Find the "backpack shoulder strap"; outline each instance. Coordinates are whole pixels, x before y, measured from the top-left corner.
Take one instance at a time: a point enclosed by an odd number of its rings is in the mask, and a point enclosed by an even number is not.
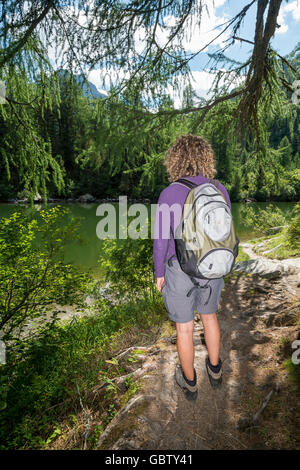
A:
[[[174,183],[178,183],[183,185],[189,189],[192,189],[198,186],[199,185],[195,183],[183,178],[179,178],[178,180],[174,181]]]

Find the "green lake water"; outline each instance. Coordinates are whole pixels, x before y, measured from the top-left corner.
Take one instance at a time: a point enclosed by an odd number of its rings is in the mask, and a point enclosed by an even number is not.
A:
[[[96,210],[100,203],[90,204],[60,204],[69,208],[71,216],[81,216],[80,233],[84,241],[83,245],[76,242],[69,245],[66,250],[65,256],[67,262],[71,262],[85,270],[91,270],[94,275],[98,276],[101,272],[101,268],[98,263],[98,258],[102,248],[103,241],[97,237],[96,230],[97,225],[102,217],[96,215]],[[235,224],[237,234],[241,242],[242,242],[261,235],[260,233],[256,233],[244,224],[241,214],[241,210],[245,203],[232,203],[232,212]],[[2,203],[0,206],[0,217],[7,217],[21,205],[6,204]],[[296,203],[288,202],[277,202],[272,204],[278,207],[287,215]],[[271,203],[260,202],[248,204],[257,211],[264,209]],[[23,205],[21,209],[26,211],[31,210],[28,205]],[[43,207],[40,205],[36,205],[34,210],[38,211]],[[113,204],[117,211],[119,204]],[[150,205],[147,205],[149,213],[150,215]],[[49,204],[48,207],[51,207],[57,204]],[[128,202],[128,208],[132,205]],[[153,216],[151,221],[153,224]],[[134,217],[129,219],[131,221]]]

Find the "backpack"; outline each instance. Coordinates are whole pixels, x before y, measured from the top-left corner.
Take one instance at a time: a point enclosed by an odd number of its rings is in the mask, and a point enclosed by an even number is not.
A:
[[[191,277],[206,279],[216,279],[228,274],[232,271],[238,252],[238,246],[240,241],[236,234],[233,219],[230,208],[222,192],[211,182],[198,184],[181,178],[173,183],[178,183],[182,184],[190,189],[184,204],[180,222],[173,235],[175,243],[176,256],[180,265],[182,270]]]

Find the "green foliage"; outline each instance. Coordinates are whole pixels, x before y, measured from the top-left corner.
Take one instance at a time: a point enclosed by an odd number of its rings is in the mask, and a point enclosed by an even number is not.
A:
[[[141,386],[137,381],[133,381],[131,376],[129,376],[125,383],[127,390],[123,397],[122,398],[121,403],[121,407],[125,406],[125,405],[135,393],[139,390],[140,390]]]
[[[145,296],[153,298],[154,294],[153,253],[153,239],[132,239],[128,237],[127,239],[108,240],[104,240],[99,262],[106,273],[106,280],[110,281],[113,290],[118,291],[121,295],[125,295],[132,299],[141,293]]]
[[[227,186],[233,201],[253,197],[259,200],[298,200],[300,193],[299,183],[291,172],[299,170],[300,141],[299,137],[300,119],[299,106],[292,103],[284,84],[293,82],[295,74],[286,64],[287,59],[295,70],[299,71],[299,46],[283,62],[272,49],[267,49],[264,78],[266,86],[247,95],[242,104],[249,104],[243,108],[254,112],[256,119],[249,121],[249,128],[241,140],[232,124],[240,122],[236,115],[241,97],[235,97],[221,102],[205,115],[199,107],[206,103],[204,99],[195,95],[192,80],[188,78],[189,66],[184,57],[186,53],[179,43],[183,40],[183,25],[192,18],[200,20],[202,9],[197,2],[167,2],[158,15],[150,0],[140,8],[130,1],[112,6],[95,2],[88,6],[81,5],[80,14],[90,19],[91,23],[86,29],[76,17],[76,7],[66,16],[64,7],[60,1],[46,5],[41,18],[36,18],[37,9],[27,10],[27,1],[12,1],[18,14],[5,16],[6,25],[0,33],[1,46],[0,61],[3,65],[0,71],[0,79],[5,82],[7,101],[0,108],[0,199],[14,198],[19,191],[28,190],[31,199],[37,192],[43,195],[74,197],[87,192],[97,197],[117,197],[120,192],[132,197],[156,198],[168,181],[162,162],[165,151],[179,134],[190,132],[205,136],[211,141],[216,155],[217,178]],[[234,77],[241,77],[250,63],[240,64],[221,53],[209,55],[215,62],[214,71],[218,70],[212,88],[216,97],[226,95]],[[108,72],[103,79],[105,83],[110,68],[114,69],[115,82],[109,84],[110,97],[93,99],[85,92],[90,88],[78,67],[80,60],[86,65],[103,65]],[[162,20],[172,14],[178,23],[178,28],[165,26],[166,35],[176,33],[176,48],[172,40],[165,49],[159,48],[152,35],[154,25],[160,16],[160,28],[164,28]],[[60,59],[65,68],[54,71],[39,36],[42,30],[45,38],[55,31],[53,41],[62,52]],[[149,42],[142,53],[136,54],[134,36],[136,29],[142,28]],[[176,91],[183,90],[182,109],[176,109],[168,93],[170,86]],[[114,35],[99,26],[102,22],[113,27]],[[27,30],[31,22],[33,26],[32,34],[20,34],[20,28]],[[238,30],[240,15],[246,15],[248,7],[233,20]],[[254,128],[259,128],[260,142],[253,138]],[[260,96],[259,102],[252,106],[251,101],[256,95]],[[91,27],[95,17],[102,20]],[[123,15],[133,20],[122,22]],[[136,59],[126,61],[127,54]],[[61,47],[66,42],[73,47]],[[216,67],[221,61],[225,67]],[[71,59],[76,50],[76,60]],[[126,75],[132,79],[123,80]],[[80,78],[81,87],[76,79]]]
[[[26,110],[24,106],[10,105],[0,106],[1,136],[0,153],[0,199],[12,198],[25,189],[31,198],[38,191],[43,195],[75,197],[88,192],[97,197],[117,197],[121,193],[132,197],[157,199],[160,192],[168,183],[167,175],[162,164],[164,153],[179,135],[192,131],[207,138],[212,144],[216,158],[217,178],[226,185],[233,201],[251,197],[260,201],[271,200],[298,200],[300,195],[299,170],[299,155],[300,149],[297,135],[300,124],[300,115],[297,107],[283,97],[279,99],[280,114],[275,114],[267,108],[260,109],[260,119],[265,123],[260,135],[264,149],[259,151],[250,133],[245,136],[244,141],[239,140],[234,129],[227,124],[234,118],[238,103],[235,99],[222,102],[210,111],[210,118],[198,126],[203,112],[196,112],[191,115],[181,115],[170,98],[163,97],[159,102],[157,115],[148,111],[147,104],[132,86],[118,94],[112,94],[109,100],[100,98],[92,100],[86,96],[72,75],[65,70],[59,70],[44,77],[46,94],[52,96],[41,105]],[[18,92],[20,101],[37,94],[36,85],[18,77],[17,88],[12,77],[11,89]],[[187,85],[185,99],[190,100],[191,88]],[[26,124],[20,126],[20,120]]]
[[[282,151],[281,163],[283,167],[290,169],[292,164],[292,146],[287,136],[285,135],[280,142],[279,147]]]
[[[19,190],[27,189],[32,199],[39,191],[45,198],[47,191],[47,185],[52,182],[58,192],[62,192],[64,184],[61,167],[52,152],[52,147],[50,139],[44,137],[42,132],[46,110],[50,110],[55,106],[59,106],[60,98],[57,81],[51,73],[51,67],[48,61],[40,58],[41,53],[33,37],[19,56],[9,67],[0,68],[0,79],[5,82],[7,102],[0,104],[0,118],[1,136],[0,153],[1,157],[0,164],[0,183],[15,187],[15,193]],[[6,197],[7,191],[0,192],[0,197]],[[36,65],[31,69],[32,63]],[[10,194],[9,197],[16,196]]]
[[[82,296],[88,281],[88,276],[81,273],[69,264],[64,263],[64,250],[68,242],[77,237],[78,220],[66,221],[67,210],[59,206],[51,209],[40,211],[36,218],[20,209],[16,211],[8,218],[1,218],[0,223],[0,326],[4,340],[10,339],[23,331],[28,321],[38,317],[45,316],[50,309],[53,302],[62,305],[76,303],[82,303]]]
[[[287,370],[288,371],[291,382],[294,384],[299,394],[300,390],[300,364],[294,364],[291,359],[286,359],[288,360],[284,361],[284,365]]]
[[[24,339],[16,345],[8,348],[7,364],[2,366],[1,375],[6,377],[7,388],[7,407],[0,412],[0,449],[38,449],[45,448],[48,439],[54,440],[61,419],[71,416],[78,411],[78,400],[77,383],[85,401],[91,388],[99,383],[99,377],[110,380],[103,371],[106,365],[106,349],[113,339],[114,334],[129,331],[137,325],[146,332],[150,325],[161,324],[163,312],[161,298],[157,295],[153,303],[143,298],[135,302],[112,306],[103,301],[98,301],[96,310],[92,314],[79,317],[74,316],[71,320],[42,326],[35,337]],[[114,411],[110,409],[107,418],[112,417]],[[132,385],[131,392],[136,387]]]
[[[96,425],[93,431],[93,432],[89,438],[90,448],[93,449],[95,448],[98,442],[100,437],[102,434],[104,430],[102,425]]]
[[[287,240],[289,244],[300,251],[300,203],[297,203],[294,208],[294,215],[288,226],[286,233]]]
[[[255,209],[248,205],[242,206],[240,216],[243,220],[245,226],[251,227],[253,232],[259,232],[263,234],[267,233],[270,228],[272,227],[285,225],[288,217],[288,215],[284,215],[280,208],[275,206],[272,204],[268,204],[266,209]]]

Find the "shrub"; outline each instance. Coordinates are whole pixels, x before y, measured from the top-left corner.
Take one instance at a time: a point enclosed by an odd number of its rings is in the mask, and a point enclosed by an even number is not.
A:
[[[50,209],[40,211],[38,217],[19,209],[8,218],[1,218],[0,223],[0,327],[4,341],[11,339],[22,332],[27,322],[48,312],[53,302],[63,305],[81,302],[83,293],[89,280],[88,275],[80,272],[69,264],[64,263],[64,249],[69,240],[73,240],[76,236],[79,221],[74,219],[67,221],[63,218],[69,210],[58,206]]]

